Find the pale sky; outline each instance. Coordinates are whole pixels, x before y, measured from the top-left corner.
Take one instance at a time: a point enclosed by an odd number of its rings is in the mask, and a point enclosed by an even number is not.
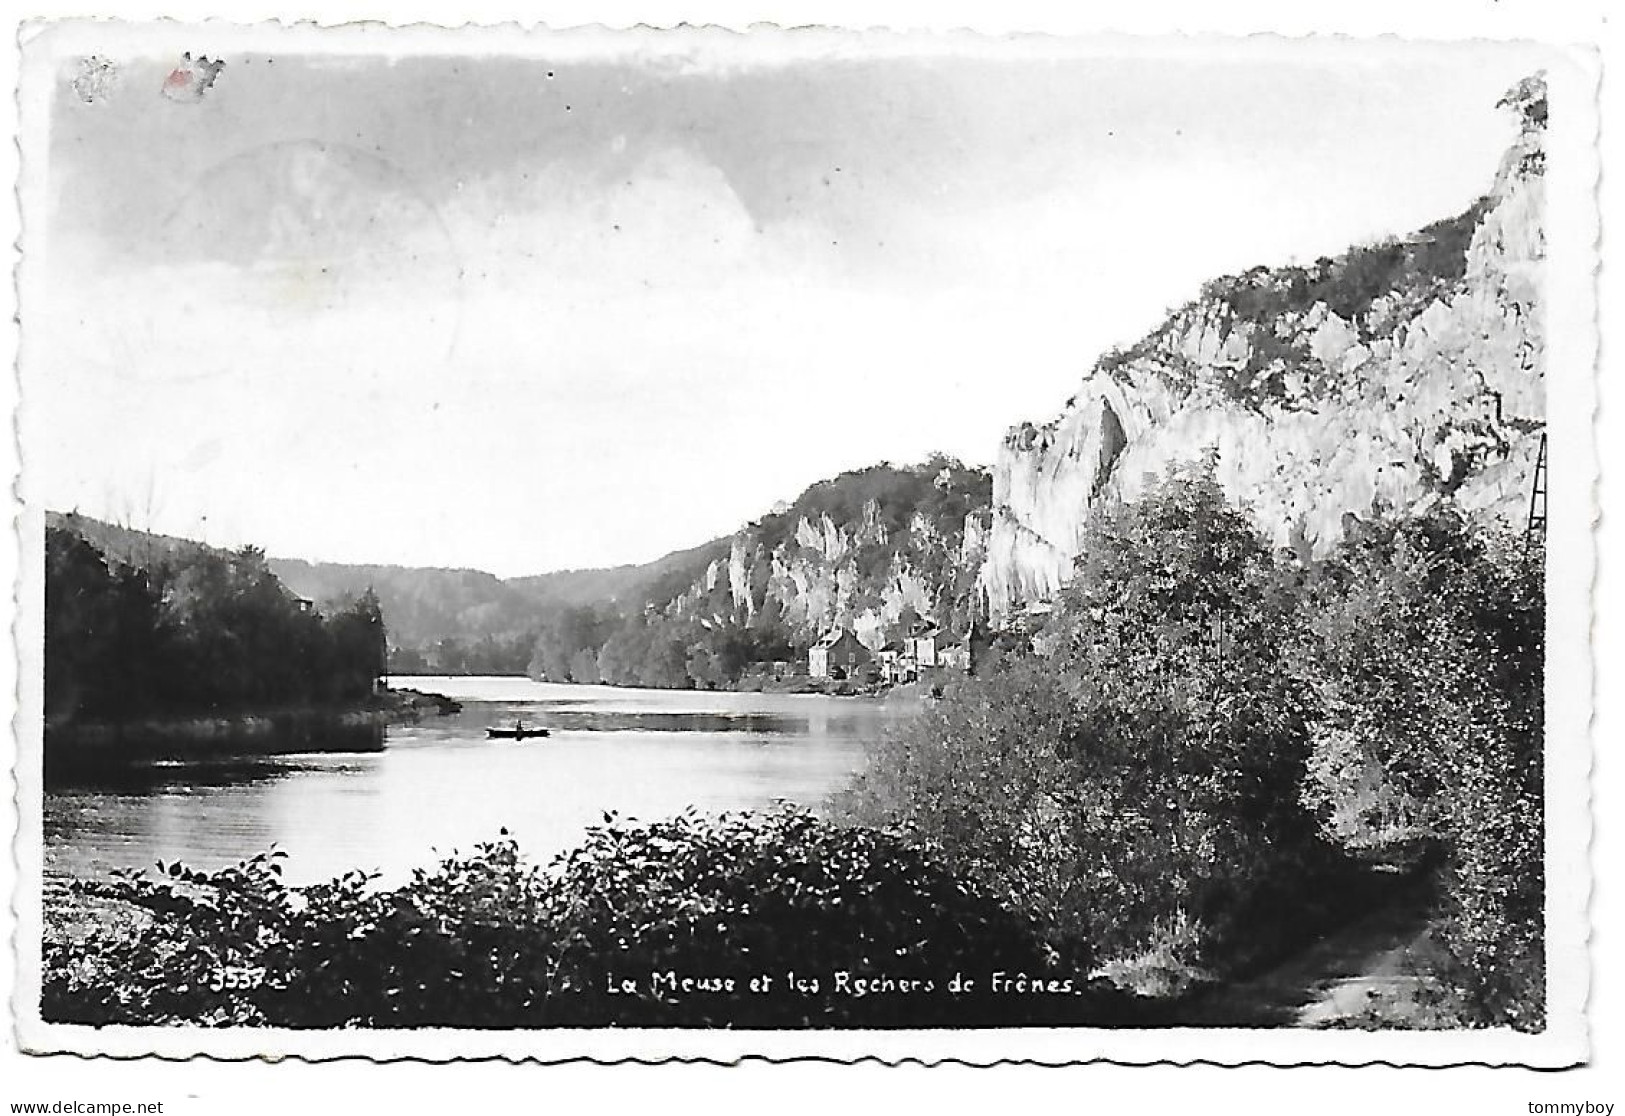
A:
[[[504,575],[645,560],[732,530],[819,479],[883,459],[907,463],[939,450],[990,465],[1009,425],[1052,418],[1103,349],[1135,340],[1214,275],[1324,255],[1460,212],[1488,187],[1513,126],[1494,102],[1537,64],[1514,48],[1413,47],[1381,55],[1323,44],[1289,64],[1257,57],[898,56],[657,59],[378,57],[222,52],[228,65],[196,104],[158,95],[176,56],[120,58],[109,94],[85,104],[60,72],[49,141],[47,253],[23,290],[25,497],[35,504],[308,559],[479,567]]]

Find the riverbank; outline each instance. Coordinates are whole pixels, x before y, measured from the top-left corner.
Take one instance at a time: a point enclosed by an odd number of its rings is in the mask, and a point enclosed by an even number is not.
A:
[[[263,852],[214,872],[160,861],[157,870],[48,885],[43,939],[41,1013],[48,1021],[92,1025],[184,1024],[295,1027],[582,1027],[901,1028],[991,1026],[1155,1026],[1157,1005],[1085,977],[1074,959],[1054,955],[1032,924],[898,834],[846,826],[783,807],[706,816],[690,813],[652,824],[607,822],[570,856],[547,867],[528,859],[506,834],[418,871],[400,886],[374,886],[377,877],[353,871],[313,892],[284,882],[281,851]],[[716,867],[696,877],[689,869],[696,861]]]
[[[443,716],[462,712],[462,703],[442,694],[403,687],[385,688],[382,696],[391,703],[391,709],[397,719],[386,723],[414,723],[426,716]]]
[[[375,752],[383,749],[385,728],[459,712],[462,704],[444,695],[404,688],[385,690],[358,704],[340,707],[287,707],[224,712],[208,715],[142,717],[119,721],[65,720],[47,724],[44,731],[46,776],[66,771],[92,770],[158,759],[196,759],[213,755],[288,754],[323,751]]]
[[[804,695],[846,698],[850,697],[919,700],[940,697],[951,677],[946,675],[925,680],[896,684],[880,682],[862,683],[846,679],[818,678],[800,674],[779,678],[763,675],[748,675],[738,680],[712,689],[701,687],[660,687],[624,685],[607,682],[583,683],[552,683],[562,685],[590,685],[632,690],[644,689],[665,690],[675,693],[757,693],[773,695]],[[546,679],[529,679],[542,683]]]
[[[875,696],[884,692],[885,687],[873,685],[860,685],[847,680],[793,676],[780,679],[759,675],[745,677],[725,688],[733,692],[757,692],[771,694],[809,694],[836,697]]]

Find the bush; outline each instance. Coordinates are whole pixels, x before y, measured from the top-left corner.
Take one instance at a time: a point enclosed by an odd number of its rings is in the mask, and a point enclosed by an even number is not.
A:
[[[866,769],[834,802],[837,813],[857,823],[875,826],[897,825],[938,847],[952,867],[1014,909],[1036,918],[1053,948],[1080,964],[1092,963],[1096,928],[1092,894],[1095,883],[1079,861],[1072,830],[1085,801],[1081,774],[1066,752],[1080,729],[1078,710],[1064,680],[1042,663],[1018,659],[982,678],[949,687],[940,701],[872,747]]]
[[[212,874],[168,864],[158,873],[119,872],[110,883],[78,886],[79,901],[99,904],[77,927],[55,918],[46,942],[43,1014],[48,1020],[79,1023],[414,1027],[685,1026],[914,1026],[1111,1021],[1127,1018],[1133,1004],[1087,984],[1080,971],[1057,962],[1030,920],[952,874],[934,850],[878,830],[832,825],[800,811],[707,818],[690,814],[646,826],[605,824],[546,872],[527,863],[509,838],[491,842],[385,891],[358,871],[316,887],[292,888],[281,882],[281,854],[274,851]],[[988,982],[994,972],[1062,982],[1063,994],[995,993]],[[957,972],[977,982],[971,994],[949,989]]]
[[[82,1023],[197,1022],[207,1024],[264,1023],[263,1000],[285,985],[285,973],[267,971],[268,960],[281,954],[297,931],[298,909],[281,878],[283,852],[273,850],[214,873],[198,873],[178,863],[159,864],[157,875],[119,868],[108,882],[76,881],[71,887],[73,902],[64,909],[47,910],[42,1013],[47,1020]],[[223,974],[251,971],[264,977],[248,995],[221,987]]]
[[[552,919],[566,936],[561,965],[571,1023],[602,1025],[633,1019],[659,1026],[881,1026],[984,1025],[1080,1017],[1099,1006],[1072,998],[952,994],[947,984],[956,972],[975,980],[980,994],[993,972],[1072,979],[1082,974],[1055,966],[1032,922],[948,870],[932,848],[877,829],[837,826],[798,811],[739,813],[711,820],[688,814],[646,827],[605,826],[563,861]],[[701,995],[675,996],[651,986],[651,973],[697,978],[714,990]],[[857,982],[882,980],[910,989],[854,996]],[[636,985],[631,996],[607,994],[612,983],[624,978]],[[751,990],[751,979],[765,975],[773,981],[766,992]]]
[[[1447,859],[1447,918],[1441,936],[1469,974],[1488,1021],[1538,1029],[1543,1018],[1543,845],[1544,643],[1543,554],[1520,537],[1483,531],[1444,507],[1422,518],[1365,524],[1310,578],[1308,616],[1297,669],[1321,694],[1314,758],[1303,799],[1319,812],[1325,830],[1345,846],[1374,854],[1403,855],[1418,840],[1431,844]]]

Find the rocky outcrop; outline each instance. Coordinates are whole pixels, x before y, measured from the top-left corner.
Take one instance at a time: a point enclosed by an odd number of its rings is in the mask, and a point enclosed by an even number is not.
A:
[[[1544,426],[1543,338],[1539,310],[1543,249],[1544,84],[1536,77],[1518,85],[1503,102],[1516,116],[1519,131],[1487,194],[1464,213],[1401,240],[1365,247],[1305,268],[1262,269],[1215,281],[1135,347],[1102,357],[1058,419],[1041,426],[1019,425],[1004,440],[994,473],[993,518],[978,586],[995,621],[1055,594],[1071,573],[1089,510],[1107,501],[1132,500],[1171,464],[1212,453],[1219,482],[1277,544],[1307,555],[1325,553],[1341,539],[1345,513],[1413,512],[1448,498],[1478,516],[1516,520],[1525,513],[1538,437]]]
[[[739,531],[730,539],[727,559],[713,561],[699,579],[666,609],[669,615],[694,618],[707,627],[771,622],[783,626],[797,643],[808,643],[832,627],[848,627],[870,648],[877,648],[914,618],[931,618],[951,629],[964,630],[977,600],[975,585],[985,558],[989,519],[987,474],[944,458],[912,470],[881,466],[817,485],[796,502]],[[856,493],[873,489],[880,494],[862,498]]]

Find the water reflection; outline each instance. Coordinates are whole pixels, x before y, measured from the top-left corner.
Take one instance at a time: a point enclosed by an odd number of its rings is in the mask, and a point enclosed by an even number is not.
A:
[[[793,717],[775,713],[733,713],[719,714],[569,709],[541,713],[526,725],[540,724],[553,730],[580,731],[748,732],[767,735],[784,734],[803,735],[828,729],[813,730],[811,717]],[[495,723],[504,723],[501,716],[496,716]]]
[[[378,724],[341,724],[332,715],[278,719],[265,730],[246,731],[221,739],[159,736],[150,725],[131,726],[110,737],[88,740],[47,740],[44,780],[47,791],[99,785],[128,786],[154,779],[225,780],[281,767],[288,756],[315,753],[375,753],[385,749],[388,731]]]
[[[668,816],[689,805],[709,811],[767,806],[778,798],[816,807],[863,765],[865,744],[914,711],[872,700],[755,694],[704,694],[551,686],[514,679],[417,680],[418,685],[462,700],[463,713],[390,730],[385,751],[372,754],[323,753],[155,764],[117,776],[52,787],[45,809],[47,867],[76,874],[175,858],[214,868],[276,843],[289,851],[288,876],[298,882],[324,879],[356,866],[398,877],[442,854],[491,838],[505,825],[533,857],[544,859],[571,846],[608,810],[644,820]],[[486,739],[485,728],[519,721],[551,728],[551,737],[519,741]]]
[[[90,771],[68,771],[49,781],[50,789],[61,793],[84,792],[114,794],[157,793],[166,790],[231,785],[269,780],[285,774],[292,766],[282,756],[263,757],[231,757],[210,761],[162,760]]]

